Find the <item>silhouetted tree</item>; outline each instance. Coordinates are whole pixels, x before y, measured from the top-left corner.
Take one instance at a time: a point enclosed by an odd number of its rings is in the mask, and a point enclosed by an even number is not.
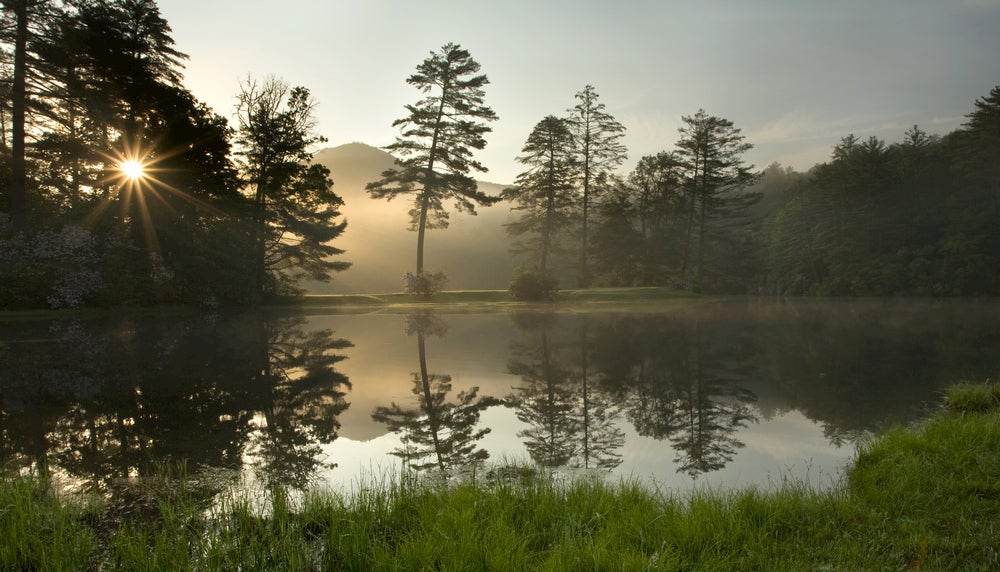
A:
[[[962,161],[973,174],[974,179],[992,192],[995,197],[1000,196],[1000,86],[995,86],[988,95],[975,101],[975,110],[966,115],[968,121],[963,125],[965,133],[965,152]]]
[[[682,184],[682,162],[676,152],[662,152],[641,158],[633,171],[626,179],[615,184],[601,205],[601,218],[597,231],[594,251],[602,262],[601,269],[604,273],[615,272],[619,283],[627,276],[624,286],[636,282],[642,286],[664,285],[670,275],[677,271],[681,257],[677,245],[682,243],[686,213],[684,192]]]
[[[517,236],[530,233],[534,237],[519,244],[517,250],[533,252],[538,261],[538,269],[544,276],[549,270],[549,258],[558,232],[570,223],[575,206],[574,181],[576,164],[573,156],[574,140],[567,120],[548,115],[536,125],[529,136],[517,161],[530,167],[518,176],[515,182],[517,186],[503,190],[503,197],[515,203],[513,210],[522,212],[519,219],[506,225],[508,233]]]
[[[720,240],[731,236],[724,225],[733,222],[748,207],[760,199],[759,195],[742,191],[757,180],[751,166],[745,166],[742,155],[753,147],[745,142],[741,130],[734,127],[731,121],[706,114],[704,110],[700,110],[693,116],[682,116],[683,125],[679,130],[682,137],[677,143],[679,157],[683,161],[684,177],[688,214],[683,246],[683,258],[680,271],[681,277],[692,285],[695,291],[702,291],[705,276],[706,254],[711,239]]]
[[[13,32],[10,39],[13,46],[13,59],[11,91],[11,175],[9,197],[12,226],[16,233],[28,231],[28,218],[26,146],[26,117],[29,105],[28,74],[29,61],[28,52],[32,25],[38,25],[40,20],[44,19],[49,11],[49,0],[3,0],[0,5],[5,13],[9,13],[13,18]]]
[[[590,287],[591,279],[588,261],[589,252],[588,239],[590,207],[594,199],[598,198],[600,186],[593,184],[618,166],[627,158],[626,147],[619,141],[625,135],[625,127],[605,111],[605,104],[596,102],[599,97],[593,86],[588,85],[575,96],[579,103],[569,110],[569,125],[574,138],[577,170],[582,192],[580,197],[582,209],[581,250],[579,287]]]
[[[330,244],[346,228],[346,222],[336,222],[343,200],[333,191],[328,169],[320,164],[311,164],[312,145],[325,139],[315,134],[315,103],[305,87],[291,87],[272,76],[261,83],[249,78],[241,85],[237,106],[239,154],[242,158],[241,170],[248,193],[253,202],[254,279],[258,297],[297,292],[295,284],[303,277],[323,281],[329,280],[331,272],[345,270],[350,264],[330,258],[344,252]]]
[[[416,274],[419,278],[424,272],[424,242],[426,229],[448,227],[448,213],[445,209],[445,202],[453,200],[457,210],[475,214],[475,205],[491,205],[499,199],[479,191],[470,171],[486,172],[486,168],[472,157],[473,150],[481,150],[487,145],[483,136],[492,130],[485,122],[497,120],[497,116],[492,109],[484,105],[484,88],[489,82],[469,53],[456,44],[448,43],[417,66],[417,72],[405,80],[427,96],[414,104],[405,106],[409,115],[393,122],[393,126],[401,128],[402,134],[386,149],[399,155],[398,167],[385,171],[381,180],[367,184],[366,188],[372,197],[390,200],[400,195],[414,195],[410,230],[417,230]]]

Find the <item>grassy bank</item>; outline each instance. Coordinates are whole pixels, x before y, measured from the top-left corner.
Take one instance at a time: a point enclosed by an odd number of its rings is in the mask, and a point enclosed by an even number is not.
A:
[[[270,514],[262,516],[243,499],[230,499],[208,514],[181,488],[158,485],[148,487],[152,517],[139,521],[121,521],[98,503],[80,507],[58,502],[40,480],[6,477],[0,490],[0,569],[111,569],[424,570],[987,570],[1000,568],[1000,384],[960,385],[951,389],[940,412],[918,426],[894,429],[862,446],[841,488],[820,493],[792,483],[772,492],[703,493],[675,495],[653,492],[634,483],[610,484],[582,481],[564,485],[544,478],[496,481],[484,477],[458,485],[376,485],[352,501],[328,494],[311,494],[294,507],[280,490],[272,494]]]
[[[551,303],[527,303],[514,301],[506,290],[455,290],[440,292],[428,299],[413,296],[401,293],[345,295],[310,295],[284,300],[279,305],[305,308],[395,306],[429,306],[484,305],[551,306]],[[601,288],[560,290],[555,300],[555,304],[652,302],[674,299],[684,299],[701,297],[689,292],[659,287],[635,288]]]

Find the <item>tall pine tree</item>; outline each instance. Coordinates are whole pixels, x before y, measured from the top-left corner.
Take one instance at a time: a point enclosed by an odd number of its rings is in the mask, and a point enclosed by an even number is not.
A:
[[[584,90],[574,95],[579,101],[577,105],[570,109],[569,124],[577,143],[576,148],[577,171],[581,187],[582,225],[579,287],[590,287],[591,275],[588,260],[588,241],[590,208],[600,189],[595,182],[621,164],[627,157],[626,148],[620,141],[625,132],[625,127],[611,115],[605,111],[605,105],[597,101],[599,97],[593,86],[587,85]]]
[[[406,80],[426,96],[414,104],[406,106],[407,116],[393,122],[403,132],[386,149],[400,157],[398,167],[383,172],[381,180],[367,184],[367,190],[372,197],[390,200],[400,195],[413,195],[410,229],[417,231],[416,273],[418,278],[424,273],[424,243],[426,230],[448,227],[447,201],[453,201],[457,210],[474,214],[476,205],[490,205],[500,199],[478,191],[476,181],[468,174],[473,171],[486,172],[486,168],[472,157],[472,152],[486,147],[484,135],[492,130],[486,123],[498,119],[493,110],[484,104],[484,86],[489,83],[486,75],[479,73],[481,67],[466,50],[455,44],[448,43],[417,66],[417,71]]]

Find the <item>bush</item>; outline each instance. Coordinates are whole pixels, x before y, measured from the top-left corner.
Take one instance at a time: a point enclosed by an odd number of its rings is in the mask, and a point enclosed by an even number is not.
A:
[[[407,272],[404,278],[404,293],[411,295],[429,298],[442,289],[447,282],[447,276],[442,272],[433,273],[423,272],[415,274]]]
[[[534,270],[522,269],[516,270],[509,287],[509,291],[514,300],[525,301],[554,301],[558,288],[558,280],[551,275]]]
[[[78,307],[89,297],[106,286],[98,269],[101,261],[98,242],[91,232],[78,226],[65,226],[59,229],[48,228],[31,235],[13,233],[8,216],[0,212],[0,290],[5,294],[0,306],[10,309]]]

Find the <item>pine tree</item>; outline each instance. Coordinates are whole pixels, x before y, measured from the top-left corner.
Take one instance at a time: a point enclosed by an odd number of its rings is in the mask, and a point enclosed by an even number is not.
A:
[[[620,141],[625,132],[625,127],[605,111],[605,104],[597,102],[599,96],[592,85],[588,85],[574,96],[580,101],[576,106],[569,110],[571,130],[576,140],[576,148],[578,171],[581,187],[582,224],[580,273],[579,282],[580,287],[589,287],[591,282],[591,275],[588,262],[588,239],[590,207],[600,188],[594,185],[596,180],[618,166],[627,158],[626,149]]]
[[[741,130],[734,127],[731,121],[706,114],[704,110],[699,110],[695,115],[681,117],[685,125],[678,129],[683,138],[676,144],[684,164],[686,191],[689,211],[683,249],[684,257],[681,269],[682,279],[687,280],[693,266],[693,289],[700,292],[703,287],[709,233],[719,228],[710,229],[708,224],[739,216],[742,211],[760,199],[759,194],[741,192],[756,181],[758,176],[752,172],[752,167],[744,164],[742,154],[752,148],[752,144],[745,142]]]
[[[456,44],[448,43],[417,66],[417,71],[405,81],[427,96],[414,104],[406,106],[408,116],[394,121],[393,126],[402,129],[401,135],[385,149],[400,156],[398,167],[382,172],[382,179],[368,184],[366,188],[372,197],[390,200],[400,195],[413,195],[410,230],[417,230],[416,274],[419,278],[424,272],[424,243],[426,230],[448,227],[447,201],[453,201],[458,211],[475,214],[475,205],[489,206],[499,199],[480,192],[474,179],[468,174],[472,171],[486,172],[486,168],[472,157],[473,150],[481,150],[487,145],[483,135],[491,131],[486,122],[497,120],[496,114],[484,104],[484,86],[489,82],[469,53]]]
[[[571,222],[575,203],[573,183],[577,164],[574,157],[574,140],[567,120],[548,115],[536,125],[527,140],[518,161],[530,168],[518,176],[515,182],[516,186],[505,190],[503,196],[516,204],[512,209],[523,212],[518,220],[507,225],[507,233],[514,235],[532,234],[532,239],[518,247],[522,251],[532,251],[537,255],[539,272],[545,276],[549,270],[549,259],[557,232]]]

